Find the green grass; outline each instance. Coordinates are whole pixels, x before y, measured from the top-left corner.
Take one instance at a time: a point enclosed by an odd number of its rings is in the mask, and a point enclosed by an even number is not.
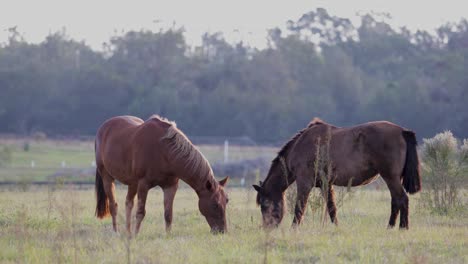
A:
[[[95,178],[92,169],[94,158],[94,144],[92,141],[64,140],[46,140],[18,139],[12,140],[0,139],[0,145],[4,145],[8,146],[12,153],[11,162],[5,166],[0,166],[0,182],[9,181],[21,182],[24,181],[42,181],[53,180],[53,175],[62,177],[68,180],[81,181],[89,181]],[[277,148],[269,147],[251,147],[229,146],[229,161],[235,161],[263,157],[267,159],[272,159]],[[223,146],[202,145],[198,149],[204,154],[211,164],[223,161]],[[29,150],[25,152],[23,148],[25,142],[29,142]],[[35,168],[30,167],[32,160],[35,164]],[[62,161],[65,162],[66,168],[62,169]]]
[[[49,187],[39,187],[29,184],[30,181],[51,180],[51,175],[58,175],[67,179],[89,181],[93,180],[93,175],[80,175],[80,171],[92,168],[91,164],[94,158],[93,142],[89,141],[30,141],[29,151],[23,151],[24,140],[0,140],[0,144],[8,145],[12,151],[12,162],[0,170],[0,181],[17,181],[19,185],[0,188],[0,263],[127,263],[129,256],[131,263],[348,263],[468,263],[468,216],[466,207],[460,214],[449,217],[433,215],[419,207],[419,195],[410,197],[410,231],[386,230],[390,209],[390,198],[387,190],[377,191],[361,188],[346,198],[342,206],[338,209],[339,227],[332,226],[328,221],[323,227],[320,213],[311,213],[309,209],[302,226],[296,230],[289,228],[292,220],[288,214],[280,228],[268,234],[260,228],[261,220],[260,210],[255,206],[255,192],[241,189],[229,189],[230,200],[228,211],[229,232],[224,235],[212,235],[206,222],[199,212],[195,193],[190,188],[180,188],[175,200],[173,231],[169,236],[164,231],[162,192],[158,189],[152,190],[148,196],[147,213],[140,235],[135,239],[127,240],[125,235],[112,232],[110,219],[100,221],[94,217],[95,200],[92,187],[83,189],[59,184]],[[230,157],[231,161],[260,157],[272,158],[276,148],[266,147],[242,147],[230,146]],[[219,146],[199,146],[202,152],[212,163],[223,161],[223,148]],[[123,231],[124,198],[127,191],[121,187],[117,189],[119,207],[120,227]],[[61,169],[61,161],[66,161],[68,169]],[[37,167],[31,168],[31,160],[35,161]]]
[[[230,200],[227,213],[230,232],[224,235],[212,235],[206,222],[199,212],[195,193],[190,188],[181,188],[175,198],[173,231],[169,236],[165,233],[164,226],[161,189],[155,189],[150,192],[147,203],[147,215],[143,222],[141,233],[136,239],[127,240],[125,235],[112,232],[110,219],[100,221],[93,216],[95,205],[93,189],[78,190],[72,187],[60,186],[56,189],[32,187],[27,193],[16,190],[0,189],[0,263],[23,263],[126,263],[129,256],[132,263],[342,263],[468,263],[468,224],[467,215],[448,217],[431,215],[418,207],[418,195],[410,197],[410,231],[386,230],[390,209],[389,192],[358,189],[338,210],[340,226],[336,227],[327,222],[323,227],[320,222],[320,215],[308,212],[302,226],[295,231],[290,228],[291,218],[288,214],[280,228],[268,234],[260,228],[261,220],[260,210],[255,205],[255,192],[241,189],[228,189]],[[121,231],[123,229],[123,220],[125,189],[117,188]]]
[[[4,144],[10,146],[12,153],[12,160],[10,167],[16,168],[31,167],[31,161],[34,161],[36,168],[61,168],[61,161],[65,161],[67,167],[89,167],[94,159],[94,143],[89,141],[73,141],[51,140],[37,141],[24,139],[26,140],[13,140],[5,142]],[[24,152],[23,148],[24,142],[29,142],[29,150]]]
[[[0,182],[5,181],[14,181],[18,182],[27,181],[43,181],[50,180],[55,175],[67,178],[74,177],[77,181],[86,176],[88,180],[91,175],[81,175],[81,171],[91,168],[94,157],[93,143],[88,141],[71,141],[49,140],[38,141],[27,139],[22,140],[1,140],[0,144],[8,146],[11,151],[11,162],[5,166],[0,167]],[[24,151],[23,146],[25,142],[29,142],[29,151]],[[62,161],[65,161],[66,169],[62,168]],[[31,161],[34,161],[35,167],[31,167]]]

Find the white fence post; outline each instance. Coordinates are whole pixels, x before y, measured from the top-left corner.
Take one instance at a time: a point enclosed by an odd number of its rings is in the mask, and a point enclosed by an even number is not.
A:
[[[229,160],[229,144],[228,140],[225,140],[224,143],[224,163],[227,163]]]

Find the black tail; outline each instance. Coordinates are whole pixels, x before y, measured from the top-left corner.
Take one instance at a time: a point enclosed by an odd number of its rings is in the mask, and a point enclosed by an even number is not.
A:
[[[106,194],[104,188],[103,181],[98,169],[96,169],[95,189],[97,202],[95,215],[99,218],[104,218],[110,215],[109,204],[109,202]]]
[[[406,142],[406,158],[404,167],[402,175],[403,181],[403,185],[405,189],[409,194],[413,194],[421,190],[421,178],[419,170],[419,160],[417,151],[416,146],[417,148],[417,142],[415,134],[413,131],[405,130],[402,133],[402,134]]]

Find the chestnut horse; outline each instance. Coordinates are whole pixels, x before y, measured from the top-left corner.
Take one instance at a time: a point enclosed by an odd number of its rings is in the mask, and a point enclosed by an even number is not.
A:
[[[405,191],[411,194],[421,191],[421,183],[415,133],[392,123],[384,121],[372,122],[350,127],[340,128],[326,123],[318,119],[314,119],[307,127],[299,132],[288,142],[283,146],[274,160],[264,182],[253,186],[257,191],[257,202],[261,207],[264,227],[275,227],[281,222],[284,212],[284,191],[296,180],[297,188],[297,199],[294,215],[293,226],[299,225],[303,217],[310,191],[314,187],[325,187],[322,191],[328,208],[328,212],[333,223],[337,224],[333,185],[340,186],[358,186],[367,184],[374,180],[380,174],[390,190],[391,198],[391,214],[388,227],[393,227],[400,212],[400,228],[409,229],[408,209],[409,200]],[[328,153],[328,164],[318,168],[320,156],[319,151]],[[317,170],[325,171],[325,177],[317,177]]]
[[[173,202],[180,178],[195,190],[199,199],[199,210],[205,217],[213,232],[223,232],[227,231],[225,211],[228,200],[224,188],[228,177],[218,182],[214,178],[212,169],[205,158],[182,132],[178,129],[175,124],[157,116],[153,116],[145,121],[133,116],[118,116],[105,121],[98,130],[95,143],[96,166],[97,164],[95,185],[97,201],[96,216],[101,219],[111,214],[114,231],[117,231],[117,207],[114,182],[116,180],[128,186],[128,190],[126,198],[126,229],[131,234],[131,214],[134,203],[134,197],[138,194],[138,202],[136,216],[135,235],[139,232],[141,223],[145,215],[145,205],[148,191],[155,186],[160,186],[164,193],[164,215],[167,233],[171,230]]]

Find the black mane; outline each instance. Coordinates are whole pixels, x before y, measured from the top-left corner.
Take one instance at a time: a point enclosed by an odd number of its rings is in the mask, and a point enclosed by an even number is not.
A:
[[[326,122],[325,122],[319,118],[315,117],[306,127],[299,131],[285,144],[282,147],[278,152],[276,157],[272,160],[272,163],[266,179],[260,184],[262,188],[264,185],[268,180],[271,174],[273,167],[279,163],[281,158],[285,156],[287,152],[293,145],[296,141],[306,130],[315,125],[320,124],[326,124]],[[289,170],[288,168],[288,172],[289,174]]]

